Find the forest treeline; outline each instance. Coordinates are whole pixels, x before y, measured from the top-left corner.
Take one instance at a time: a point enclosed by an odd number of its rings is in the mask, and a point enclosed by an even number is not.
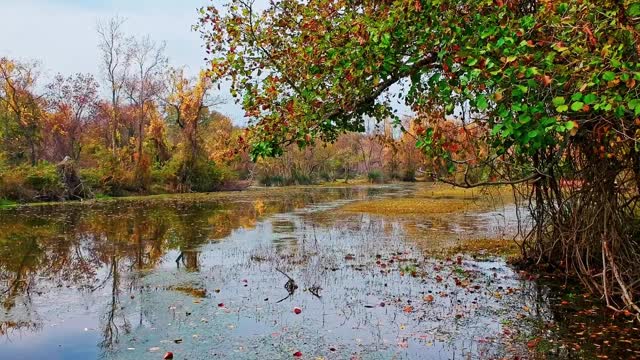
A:
[[[362,176],[376,183],[389,179],[413,180],[425,157],[415,149],[415,130],[409,118],[404,123],[409,132],[401,133],[387,123],[373,127],[367,133],[343,135],[337,142],[319,144],[314,148],[299,149],[293,146],[283,157],[252,162],[240,146],[245,129],[234,125],[230,118],[215,110],[222,103],[218,86],[203,72],[193,77],[188,76],[183,68],[171,66],[165,54],[165,45],[146,37],[129,37],[122,31],[123,19],[114,18],[99,25],[98,32],[101,67],[98,74],[57,75],[46,78],[39,63],[0,57],[0,199],[15,201],[46,201],[122,195],[209,191],[243,188],[254,180],[266,185],[308,184]]]

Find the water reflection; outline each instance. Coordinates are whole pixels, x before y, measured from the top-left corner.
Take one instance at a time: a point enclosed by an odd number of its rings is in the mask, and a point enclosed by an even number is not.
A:
[[[7,335],[41,331],[46,322],[40,311],[50,312],[46,299],[77,297],[100,298],[107,295],[108,303],[102,313],[102,347],[109,348],[118,343],[119,335],[131,332],[131,323],[124,310],[123,293],[128,297],[140,290],[145,272],[157,268],[167,253],[175,250],[179,254],[174,260],[176,267],[195,272],[200,271],[200,246],[223,239],[237,229],[252,229],[261,217],[302,207],[309,203],[364,196],[366,190],[339,189],[317,193],[310,193],[303,190],[278,194],[257,194],[264,198],[252,199],[251,195],[222,200],[202,198],[179,200],[164,199],[152,205],[145,201],[107,204],[90,208],[82,206],[64,206],[28,209],[17,211],[3,211],[0,215],[0,298],[4,311],[1,317],[0,335]]]
[[[501,261],[478,262],[470,259],[436,260],[423,256],[422,243],[415,238],[432,239],[424,233],[452,234],[454,228],[481,234],[492,214],[416,220],[340,212],[339,207],[346,202],[369,197],[405,195],[412,187],[373,188],[293,189],[124,201],[88,206],[71,205],[0,212],[0,300],[4,309],[0,315],[0,349],[4,357],[25,359],[160,358],[164,351],[172,351],[182,358],[288,358],[294,351],[327,358],[495,358],[515,354],[528,356],[527,339],[535,334],[539,326],[557,318],[549,304],[548,288],[523,279]],[[291,311],[295,307],[301,309],[301,315]]]

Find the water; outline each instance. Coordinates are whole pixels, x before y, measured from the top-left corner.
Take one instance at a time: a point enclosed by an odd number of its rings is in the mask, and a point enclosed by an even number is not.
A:
[[[168,350],[178,359],[290,359],[297,355],[310,359],[465,359],[558,357],[607,355],[605,350],[586,347],[578,354],[567,343],[580,340],[566,330],[574,312],[557,312],[559,300],[546,284],[518,273],[500,259],[476,260],[463,254],[449,259],[435,259],[426,255],[430,237],[457,239],[462,234],[494,234],[513,224],[509,210],[462,214],[435,219],[412,219],[341,211],[342,204],[371,198],[411,196],[419,185],[339,188],[296,188],[207,195],[188,195],[117,201],[90,205],[47,206],[0,212],[0,353],[2,359],[161,359]],[[614,348],[611,354],[637,356],[632,345]],[[539,347],[540,338],[545,347],[542,355],[531,350]]]

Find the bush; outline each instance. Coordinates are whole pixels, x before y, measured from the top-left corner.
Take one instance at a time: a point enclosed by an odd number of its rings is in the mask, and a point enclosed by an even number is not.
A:
[[[79,173],[82,180],[85,185],[92,189],[97,190],[101,193],[105,193],[103,187],[104,171],[99,168],[88,168],[84,169],[80,169]]]
[[[201,159],[196,162],[192,169],[186,169],[186,171],[190,171],[186,178],[186,184],[188,184],[191,191],[200,192],[208,192],[215,191],[222,181],[224,175],[220,168],[217,167],[214,161]]]
[[[135,170],[129,169],[121,162],[111,159],[102,160],[99,167],[95,168],[87,168],[79,170],[80,177],[85,185],[96,192],[111,196],[121,196],[140,191],[140,185],[136,178]]]
[[[326,182],[330,182],[335,181],[335,177],[331,174],[323,171],[323,172],[320,173],[320,179]]]
[[[384,178],[383,173],[379,170],[372,170],[368,172],[367,177],[369,182],[372,183],[377,183],[379,184],[384,182]]]
[[[300,173],[296,171],[294,171],[291,176],[289,183],[297,185],[310,185],[314,183],[313,179],[309,176],[305,174]]]
[[[413,169],[407,169],[404,173],[402,179],[402,181],[409,182],[415,182],[416,180],[416,171]]]
[[[258,180],[261,185],[270,187],[273,186],[282,186],[286,185],[286,181],[285,181],[284,177],[277,175],[262,175]]]
[[[65,188],[58,173],[56,166],[47,162],[42,162],[34,166],[23,165],[18,167],[13,168],[8,171],[3,170],[0,176],[0,198],[18,201],[38,201],[63,200],[65,193]]]
[[[231,170],[225,167],[217,166],[215,162],[202,156],[195,159],[184,159],[181,155],[176,155],[162,167],[158,167],[151,170],[151,182],[156,185],[153,186],[154,192],[158,192],[159,188],[163,186],[167,192],[209,192],[217,190],[223,182],[237,179],[237,175]]]

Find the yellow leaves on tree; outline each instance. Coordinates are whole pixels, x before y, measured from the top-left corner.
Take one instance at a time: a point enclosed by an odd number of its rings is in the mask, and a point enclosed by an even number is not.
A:
[[[35,66],[30,64],[16,62],[5,58],[0,58],[0,112],[5,113],[5,129],[14,128],[13,134],[3,134],[17,140],[15,146],[17,152],[28,152],[32,164],[36,164],[39,148],[39,131],[38,124],[43,104],[42,99],[34,95],[33,90],[36,78]]]
[[[208,92],[212,85],[211,81],[204,72],[200,72],[198,79],[192,79],[185,76],[183,69],[172,69],[170,76],[170,90],[166,102],[167,109],[174,117],[177,124],[182,131],[185,140],[193,157],[200,147],[198,136],[199,124],[202,119],[203,112],[207,107],[206,100]]]

